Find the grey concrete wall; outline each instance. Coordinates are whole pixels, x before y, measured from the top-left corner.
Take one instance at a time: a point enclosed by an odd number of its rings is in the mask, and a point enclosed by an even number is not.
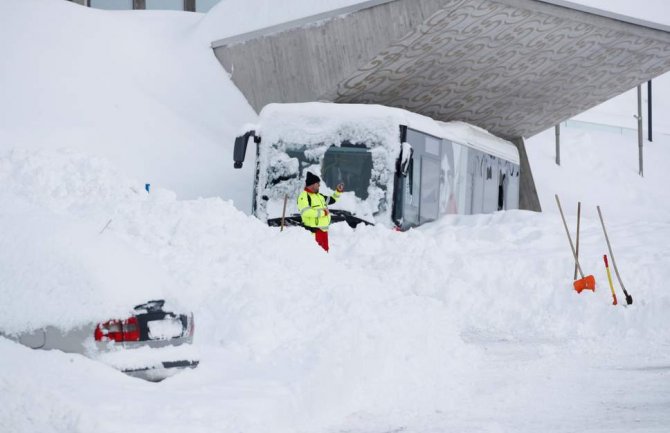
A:
[[[215,54],[236,84],[243,92],[254,109],[259,110],[269,102],[302,102],[320,100],[326,94],[332,91],[335,84],[350,76],[363,64],[369,61],[389,46],[390,42],[399,39],[439,9],[441,0],[429,0],[420,2],[396,1],[369,8],[341,17],[335,17],[308,28],[296,28],[285,30],[277,34],[259,37],[251,40],[214,49]]]
[[[533,0],[393,0],[344,15],[335,14],[329,19],[322,18],[305,27],[305,19],[296,27],[277,28],[215,43],[215,54],[256,110],[270,102],[297,102],[317,100],[357,103],[375,103],[403,108],[441,120],[462,120],[482,127],[504,138],[529,137],[652,78],[670,70],[670,32]]]

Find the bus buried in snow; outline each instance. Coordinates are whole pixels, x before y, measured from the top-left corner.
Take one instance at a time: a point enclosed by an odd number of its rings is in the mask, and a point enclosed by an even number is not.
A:
[[[249,141],[256,143],[256,165],[251,213],[272,226],[278,226],[283,217],[286,225],[301,225],[295,199],[304,187],[305,174],[310,171],[322,178],[321,193],[329,194],[338,183],[345,183],[345,191],[330,211],[333,222],[344,221],[353,227],[360,223],[385,225],[403,230],[436,220],[445,214],[478,214],[518,208],[520,167],[518,150],[514,145],[479,128],[462,122],[442,122],[400,109],[375,105],[323,103],[297,103],[293,104],[269,104],[260,112],[258,124],[246,128],[244,133],[235,139],[234,168],[242,168]]]

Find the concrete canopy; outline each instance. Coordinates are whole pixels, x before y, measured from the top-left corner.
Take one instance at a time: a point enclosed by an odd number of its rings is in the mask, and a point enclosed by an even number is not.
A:
[[[256,110],[271,102],[298,102],[322,100],[352,103],[375,103],[407,109],[442,121],[461,120],[477,125],[505,138],[530,137],[560,122],[670,70],[670,28],[601,12],[559,0],[375,0],[301,20],[213,42],[215,55]]]

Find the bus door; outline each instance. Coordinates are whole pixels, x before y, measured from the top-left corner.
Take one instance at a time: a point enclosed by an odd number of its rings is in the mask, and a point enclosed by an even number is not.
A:
[[[442,179],[441,154],[442,140],[424,133],[407,128],[407,142],[412,145],[413,153],[408,175],[405,182],[403,205],[403,226],[406,228],[418,225],[438,219],[440,206],[440,186]]]

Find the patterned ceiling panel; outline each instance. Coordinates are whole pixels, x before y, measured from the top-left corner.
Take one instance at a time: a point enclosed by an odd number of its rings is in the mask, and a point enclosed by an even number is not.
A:
[[[355,103],[375,103],[404,108],[441,120],[465,120],[505,137],[531,136],[629,89],[670,69],[670,42],[666,33],[649,29],[635,30],[635,26],[600,17],[593,18],[587,14],[560,13],[564,8],[545,5],[534,7],[537,2],[506,0],[444,0],[441,9],[400,39],[392,43],[347,78],[322,95],[322,99]]]

